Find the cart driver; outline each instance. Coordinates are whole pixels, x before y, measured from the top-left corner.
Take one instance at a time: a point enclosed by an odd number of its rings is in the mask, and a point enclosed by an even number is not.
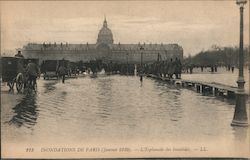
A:
[[[24,57],[21,53],[21,51],[17,51],[19,52],[15,55],[15,57],[24,58]]]
[[[26,70],[26,72],[28,76],[28,81],[29,85],[33,87],[33,89],[35,89],[36,81],[36,79],[39,73],[39,69],[38,69],[37,65],[30,60],[29,59],[28,64]]]

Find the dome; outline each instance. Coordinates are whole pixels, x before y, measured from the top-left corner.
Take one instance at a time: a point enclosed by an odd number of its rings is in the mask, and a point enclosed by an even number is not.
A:
[[[111,35],[112,37],[112,33],[110,29],[108,28],[103,28],[99,31],[99,35],[97,36],[102,36],[100,35],[105,36],[103,35],[107,36]]]
[[[110,29],[108,28],[106,18],[105,19],[103,25],[103,26],[99,32],[97,42],[98,44],[102,43],[107,44],[113,44],[113,35]]]

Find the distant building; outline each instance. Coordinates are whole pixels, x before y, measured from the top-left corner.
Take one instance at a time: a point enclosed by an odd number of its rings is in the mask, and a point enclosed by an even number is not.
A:
[[[47,44],[45,43],[41,44],[33,43],[29,43],[22,48],[24,57],[29,58],[39,58],[40,62],[44,60],[59,60],[63,58],[72,61],[78,61],[82,60],[84,62],[91,60],[97,59],[101,59],[104,61],[111,61],[119,63],[140,63],[141,56],[141,52],[143,52],[143,63],[158,61],[157,60],[160,56],[164,61],[164,59],[177,58],[183,59],[183,51],[182,47],[177,44],[144,44],[137,43],[139,44],[114,44],[114,41],[112,31],[108,27],[107,23],[106,18],[104,19],[103,26],[99,32],[96,44],[70,44],[66,43],[66,44],[61,43],[61,44],[52,43]],[[142,46],[143,50],[139,50]]]

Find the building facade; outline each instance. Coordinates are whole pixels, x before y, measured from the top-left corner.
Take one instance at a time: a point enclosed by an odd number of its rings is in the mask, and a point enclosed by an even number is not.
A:
[[[112,61],[118,63],[127,63],[131,64],[140,63],[141,59],[141,53],[143,56],[143,62],[148,63],[156,61],[160,58],[164,60],[172,58],[174,59],[176,58],[183,59],[183,51],[182,47],[177,44],[147,44],[143,43],[133,44],[114,44],[114,41],[112,31],[108,27],[107,23],[106,18],[104,19],[103,26],[99,32],[96,44],[67,44],[60,43],[60,44],[53,43],[45,44],[29,43],[23,47],[22,51],[25,58],[34,58],[39,59],[40,63],[44,60],[59,60],[64,59],[75,62],[80,61],[86,62],[91,60],[100,59],[104,61]]]

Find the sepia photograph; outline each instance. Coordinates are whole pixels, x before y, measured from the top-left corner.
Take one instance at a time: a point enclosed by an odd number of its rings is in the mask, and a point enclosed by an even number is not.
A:
[[[28,1],[0,1],[0,21],[1,39],[0,44],[1,118],[1,159],[49,159],[100,158],[250,158],[249,85],[250,72],[249,41],[249,12],[250,4],[249,0],[145,0],[107,0],[81,1],[32,0]]]

